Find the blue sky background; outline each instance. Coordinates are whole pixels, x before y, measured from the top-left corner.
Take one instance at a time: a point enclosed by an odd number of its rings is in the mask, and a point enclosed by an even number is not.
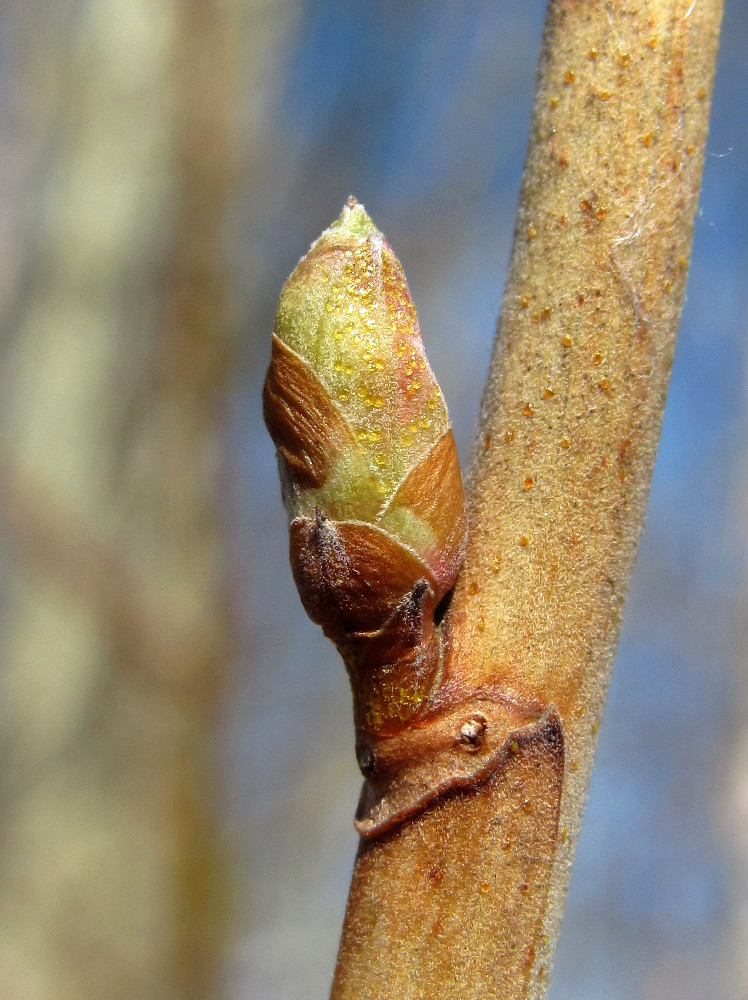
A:
[[[467,463],[507,267],[545,6],[537,1],[346,4],[336,0],[309,0],[291,17],[266,82],[262,128],[246,141],[256,143],[237,229],[242,248],[242,293],[250,319],[246,376],[233,418],[237,542],[246,574],[243,659],[229,713],[226,750],[229,811],[243,871],[237,898],[248,900],[230,978],[230,996],[261,999],[326,997],[334,961],[355,843],[351,820],[358,792],[347,684],[339,656],[303,614],[285,558],[286,533],[271,445],[262,425],[259,398],[277,294],[296,261],[353,192],[363,201],[403,262],[420,317],[428,354],[450,406],[463,462]],[[626,616],[549,997],[553,1000],[660,1000],[742,996],[729,981],[734,945],[734,910],[746,860],[732,834],[730,766],[747,685],[742,669],[745,574],[745,339],[748,311],[748,8],[735,0],[727,3],[703,189],[683,320],[647,522]]]

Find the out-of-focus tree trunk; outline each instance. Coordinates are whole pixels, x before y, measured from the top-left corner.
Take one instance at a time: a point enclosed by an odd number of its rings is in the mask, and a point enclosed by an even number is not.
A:
[[[7,550],[0,621],[3,834],[0,846],[0,994],[19,1000],[101,999],[214,997],[225,928],[225,896],[212,757],[218,701],[232,638],[224,584],[224,530],[218,497],[222,459],[222,410],[233,351],[223,231],[234,165],[234,0],[87,0],[60,5],[32,2],[14,9],[15,48],[23,52],[23,125],[36,142],[21,267],[4,313],[0,378],[0,516]]]

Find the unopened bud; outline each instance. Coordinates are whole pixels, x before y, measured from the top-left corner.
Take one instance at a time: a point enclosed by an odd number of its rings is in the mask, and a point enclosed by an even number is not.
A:
[[[424,707],[439,671],[440,643],[433,616],[437,604],[453,586],[464,555],[466,525],[463,488],[455,445],[442,394],[425,356],[416,314],[400,263],[362,206],[351,199],[336,222],[314,243],[283,287],[275,323],[271,362],[264,389],[264,418],[277,448],[284,497],[290,521],[292,569],[305,609],[341,650],[352,678],[358,724],[379,734],[399,731]]]

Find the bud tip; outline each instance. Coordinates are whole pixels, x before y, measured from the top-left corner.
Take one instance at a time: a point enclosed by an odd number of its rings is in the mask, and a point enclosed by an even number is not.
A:
[[[358,202],[354,195],[350,195],[339,218],[330,226],[330,230],[338,230],[364,239],[379,232],[362,204]]]

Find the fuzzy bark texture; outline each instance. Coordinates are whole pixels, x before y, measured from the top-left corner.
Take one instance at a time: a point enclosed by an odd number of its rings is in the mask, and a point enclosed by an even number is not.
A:
[[[502,692],[516,706],[547,711],[547,723],[510,738],[490,777],[440,797],[425,810],[378,839],[363,843],[356,862],[332,996],[336,1000],[382,1000],[386,997],[538,998],[544,995],[589,780],[598,729],[617,642],[623,604],[644,519],[685,285],[706,140],[721,11],[719,0],[617,0],[610,2],[551,0],[548,7],[534,114],[524,172],[513,252],[469,485],[470,536],[466,561],[447,621],[452,644],[447,681],[465,690]]]

